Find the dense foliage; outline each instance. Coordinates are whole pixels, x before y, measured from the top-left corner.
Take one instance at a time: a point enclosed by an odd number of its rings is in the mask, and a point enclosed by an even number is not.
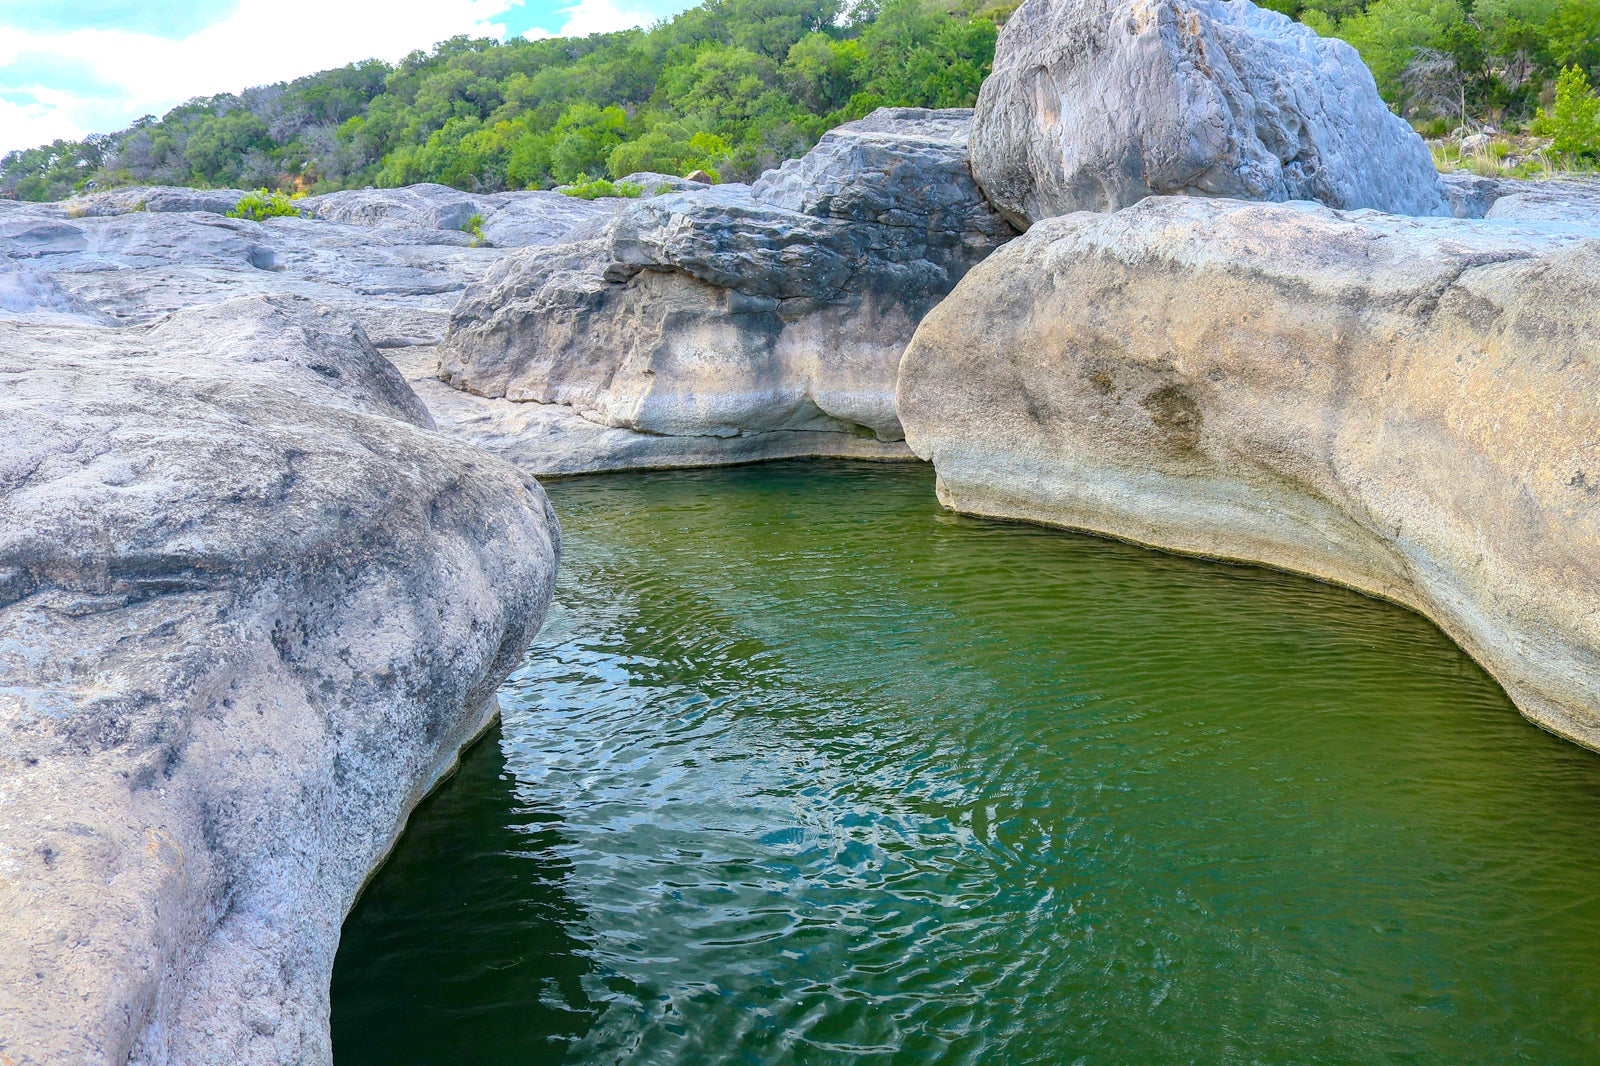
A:
[[[192,101],[159,118],[144,118],[125,131],[11,153],[0,166],[0,192],[26,199],[57,199],[78,189],[134,183],[317,190],[435,181],[470,190],[548,187],[652,171],[682,174],[699,167],[728,180],[746,178],[807,149],[827,128],[885,105],[970,106],[992,58],[997,22],[1010,7],[984,8],[984,0],[868,0],[842,16],[838,0],[710,0],[656,27],[577,39],[527,40],[452,39],[394,65],[370,61],[272,86]]]
[[[1591,75],[1600,74],[1600,0],[1265,0],[1264,4],[1300,19],[1322,34],[1343,37],[1355,46],[1371,69],[1385,98],[1406,117],[1433,121],[1434,132],[1474,122],[1518,126],[1533,118],[1541,101],[1548,103],[1561,70],[1572,66]]]
[[[0,194],[34,200],[58,199],[77,191],[131,183],[273,188],[293,192],[434,181],[470,190],[583,186],[643,170],[682,174],[704,168],[727,180],[745,179],[808,148],[826,129],[883,105],[969,106],[990,64],[998,27],[1015,3],[990,0],[863,0],[845,9],[839,0],[711,0],[651,29],[542,41],[454,38],[392,66],[375,60],[237,94],[192,100],[160,118],[145,117],[125,131],[10,153],[0,163]],[[1574,160],[1600,149],[1592,137],[1590,81],[1600,80],[1600,0],[1264,0],[1269,5],[1357,46],[1393,107],[1437,134],[1475,120],[1518,128],[1545,110],[1541,123]]]

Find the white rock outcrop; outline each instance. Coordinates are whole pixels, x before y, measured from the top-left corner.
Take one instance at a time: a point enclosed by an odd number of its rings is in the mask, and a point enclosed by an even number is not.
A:
[[[1369,208],[1409,215],[1448,214],[1428,148],[1408,124],[1388,110],[1358,53],[1345,42],[1321,37],[1304,25],[1244,0],[1027,0],[1008,21],[998,39],[992,72],[979,92],[971,139],[973,172],[991,201],[1018,227],[1078,210],[1112,211],[1162,193],[1273,201],[1314,200],[1337,208]]]
[[[1560,222],[1433,219],[1183,197],[1151,199],[1111,215],[1082,213],[1041,222],[974,270],[923,322],[900,367],[899,409],[912,449],[937,467],[940,497],[954,509],[1083,529],[1182,552],[1261,563],[1328,579],[1407,604],[1433,620],[1495,676],[1530,720],[1600,750],[1600,298],[1600,226]]]
[[[433,432],[427,411],[349,317],[302,297],[253,296],[197,307],[145,325],[101,326],[61,305],[46,285],[43,309],[14,306],[0,320],[0,705],[0,1061],[20,1066],[68,1063],[217,1064],[329,1063],[328,986],[343,917],[415,805],[495,713],[494,693],[540,624],[551,590],[560,540],[541,488],[509,464]]]

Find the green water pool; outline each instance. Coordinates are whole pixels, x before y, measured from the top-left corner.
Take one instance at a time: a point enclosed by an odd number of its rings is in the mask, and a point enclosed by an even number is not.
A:
[[[1287,574],[1174,557],[1100,539],[943,513],[923,465],[788,464],[582,479],[549,485],[567,544],[555,606],[524,666],[503,689],[504,721],[425,805],[346,923],[331,992],[337,1064],[991,1063],[996,1064],[1571,1064],[1600,1062],[1600,758],[1528,726],[1487,676],[1426,621],[1392,605]]]

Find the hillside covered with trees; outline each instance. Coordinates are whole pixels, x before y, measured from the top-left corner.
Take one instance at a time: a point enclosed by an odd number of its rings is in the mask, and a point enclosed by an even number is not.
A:
[[[135,183],[272,188],[309,192],[432,181],[478,191],[545,187],[645,170],[679,173],[706,168],[725,180],[746,179],[809,148],[826,129],[883,105],[970,106],[992,58],[997,29],[1015,5],[984,0],[867,0],[842,11],[838,0],[710,0],[655,27],[576,39],[525,40],[451,39],[393,65],[374,60],[238,93],[197,99],[119,132],[13,152],[0,161],[0,195],[32,200],[57,200],[80,190]],[[1446,127],[1475,119],[1514,129],[1534,118],[1564,67],[1600,77],[1600,0],[1267,0],[1269,5],[1358,46],[1392,106],[1415,121]]]

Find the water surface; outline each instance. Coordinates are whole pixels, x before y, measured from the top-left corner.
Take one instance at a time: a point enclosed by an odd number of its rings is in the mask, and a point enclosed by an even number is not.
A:
[[[525,666],[504,688],[505,722],[425,806],[348,921],[333,981],[333,1033],[338,1064],[1000,1063],[1004,1064],[1594,1063],[1600,1052],[1600,759],[1525,724],[1496,686],[1431,625],[1397,607],[1290,575],[1169,556],[1081,535],[947,515],[935,505],[927,467],[804,463],[572,480],[549,485],[567,540],[557,603]]]

